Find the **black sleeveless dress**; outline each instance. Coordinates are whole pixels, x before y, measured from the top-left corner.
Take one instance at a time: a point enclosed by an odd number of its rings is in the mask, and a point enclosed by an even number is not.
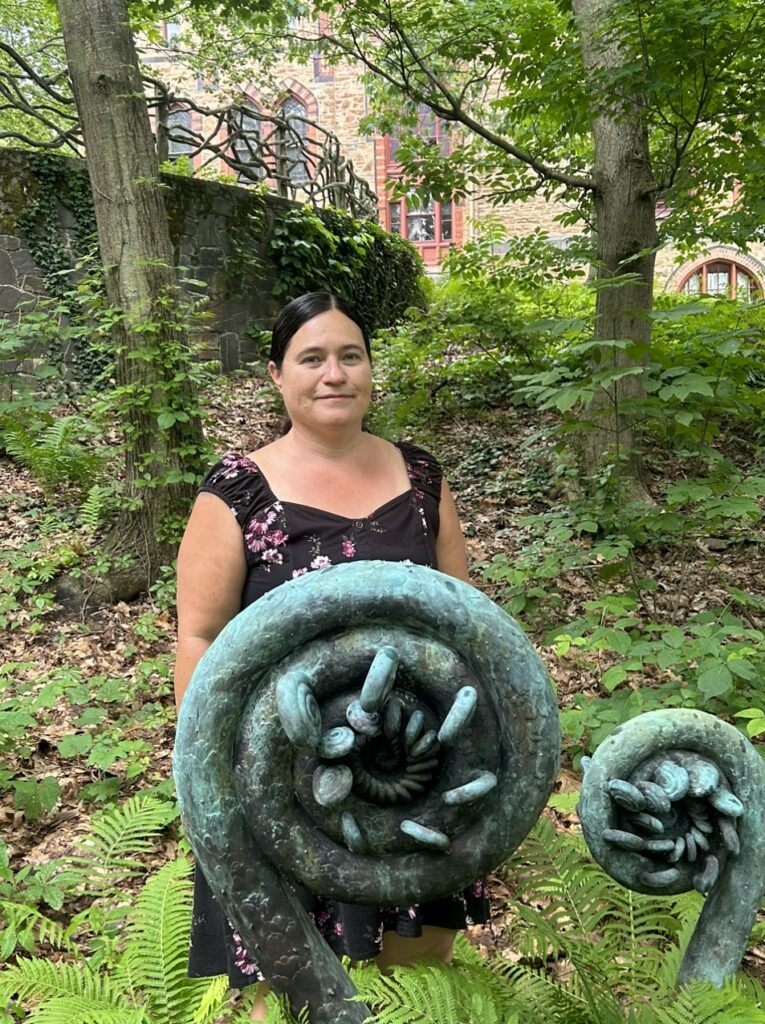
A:
[[[366,517],[353,520],[314,508],[277,499],[256,464],[242,455],[228,454],[208,472],[199,490],[219,496],[230,508],[242,530],[247,569],[242,599],[242,609],[281,583],[316,569],[349,561],[375,559],[408,562],[437,568],[435,545],[439,527],[439,505],[442,477],[440,466],[430,454],[410,443],[398,442],[412,487]],[[332,902],[296,886],[301,901],[333,951],[356,960],[372,959],[381,951],[383,931],[395,931],[402,936],[419,937],[424,924],[458,930],[470,924],[487,922],[489,915],[488,898],[484,882],[478,881],[460,893],[428,903],[391,909]],[[195,978],[227,973],[231,986],[239,989],[263,978],[216,902],[199,868],[196,872],[188,974]]]

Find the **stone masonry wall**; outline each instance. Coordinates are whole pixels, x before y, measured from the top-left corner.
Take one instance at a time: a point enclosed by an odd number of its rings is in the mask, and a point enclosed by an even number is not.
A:
[[[212,318],[200,329],[203,359],[219,359],[225,371],[233,370],[254,359],[257,349],[250,330],[269,326],[279,307],[272,294],[276,274],[268,259],[268,245],[275,221],[295,204],[274,195],[260,195],[245,188],[168,175],[162,177],[167,188],[165,198],[176,263],[204,287],[193,286],[196,293],[206,294]],[[34,171],[34,160],[29,152],[3,149],[0,167],[0,315],[8,316],[23,304],[45,295],[45,268],[36,265],[28,241],[18,223],[22,212],[33,202],[41,187]],[[59,223],[55,226],[65,250],[74,256],[75,220],[70,209],[58,201]],[[84,161],[61,159],[71,174],[82,176],[83,183],[88,182]]]

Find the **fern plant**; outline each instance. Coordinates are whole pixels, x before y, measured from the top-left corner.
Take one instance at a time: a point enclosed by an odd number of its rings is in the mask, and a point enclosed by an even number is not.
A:
[[[765,990],[754,980],[740,976],[720,990],[697,982],[676,990],[677,969],[695,925],[699,902],[696,897],[648,898],[623,889],[589,861],[579,839],[557,831],[543,818],[506,867],[515,892],[505,942],[512,953],[485,959],[459,935],[453,964],[424,963],[383,976],[371,965],[352,970],[360,998],[369,1005],[378,1024],[592,1024],[765,1024]],[[143,797],[110,811],[97,821],[69,878],[79,886],[91,878],[103,904],[100,939],[83,952],[70,941],[77,928],[76,918],[65,934],[46,932],[48,944],[61,947],[66,961],[24,958],[0,972],[0,1024],[5,1024],[2,1006],[8,1002],[34,1024],[249,1024],[248,996],[237,1009],[226,1004],[227,979],[188,979],[186,965],[192,894],[188,861],[169,862],[146,883],[136,900],[127,909],[120,885],[133,876],[172,811],[155,799]],[[269,1024],[292,1024],[284,1000],[271,999]]]
[[[9,456],[33,473],[48,495],[60,484],[69,484],[82,489],[103,471],[106,454],[83,442],[80,438],[85,434],[92,433],[92,427],[79,416],[71,415],[51,420],[46,425],[34,430],[11,415],[4,415],[0,421],[0,442]]]
[[[407,968],[394,968],[390,975],[383,975],[374,967],[365,967],[352,973],[360,998],[375,1010],[374,1019],[378,1024],[520,1024],[519,1011],[513,991],[498,975],[492,973],[482,962],[475,963],[458,955],[467,948],[467,941],[461,937],[454,963],[450,965],[430,962]]]
[[[564,1024],[672,1024],[725,1024],[744,1010],[750,1023],[765,1022],[765,991],[757,983],[739,977],[722,991],[700,983],[693,986],[693,1001],[689,1004],[687,987],[679,991],[675,986],[680,961],[694,928],[701,902],[696,893],[667,898],[643,896],[622,887],[588,859],[581,839],[556,831],[544,817],[506,866],[516,894],[511,906],[514,917],[506,935],[509,947],[522,956],[515,963],[498,957],[489,967],[503,975],[522,998],[550,1020]],[[690,1004],[695,1015],[688,1016],[683,1008]]]
[[[48,884],[37,888],[36,896],[29,887],[28,866],[16,874],[9,868],[7,848],[0,842],[0,962],[7,962],[17,946],[31,954],[44,944],[74,952],[73,936],[78,934],[82,941],[83,931],[98,936],[99,945],[105,950],[127,910],[122,889],[127,881],[145,874],[145,863],[140,858],[155,851],[158,836],[176,815],[175,806],[150,796],[138,796],[93,818],[90,833],[79,840],[72,857],[50,862],[39,869],[35,878],[43,874]],[[45,902],[60,910],[65,900],[85,896],[90,902],[88,907],[76,914],[66,927],[45,915],[38,905]]]
[[[55,962],[49,959],[21,959],[0,973],[0,1007],[11,1001],[26,1014],[27,1024],[212,1024],[225,1008],[227,978],[191,979],[186,976],[186,961],[191,912],[192,888],[189,877],[192,866],[185,859],[168,863],[149,880],[128,912],[120,951],[116,963],[109,969],[93,965],[87,957],[75,963]]]
[[[89,896],[103,898],[117,893],[128,879],[145,874],[146,869],[141,857],[154,852],[158,836],[178,814],[175,805],[152,796],[139,795],[130,798],[120,805],[110,808],[92,819],[90,832],[76,844],[74,856],[67,862],[58,880],[72,890],[81,888]]]

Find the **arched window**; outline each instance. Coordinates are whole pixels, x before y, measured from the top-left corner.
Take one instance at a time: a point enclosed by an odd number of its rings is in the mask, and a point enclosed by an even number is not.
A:
[[[196,146],[192,133],[192,121],[190,111],[177,107],[170,110],[167,117],[168,149],[168,159],[175,159],[193,152]]]
[[[444,122],[437,118],[426,104],[419,104],[417,110],[418,121],[415,133],[430,146],[437,146],[442,155],[448,155],[451,148],[451,140],[445,129]],[[398,163],[399,138],[395,133],[388,137],[387,157],[386,161],[390,166]]]
[[[281,143],[282,173],[287,177],[291,183],[298,185],[309,178],[303,144],[308,137],[307,112],[306,107],[295,96],[290,96],[281,106],[279,112],[289,126],[290,131],[283,131],[283,137]]]
[[[692,270],[681,283],[679,290],[689,296],[702,294],[727,296],[745,302],[753,302],[761,293],[761,289],[755,277],[748,271],[732,260],[715,259],[706,262]]]
[[[232,144],[232,151],[238,163],[250,169],[249,173],[239,170],[239,180],[244,182],[265,177],[265,168],[261,163],[259,157],[262,136],[261,129],[261,121],[257,117],[254,110],[245,105],[232,112],[231,118],[231,128],[235,138]]]

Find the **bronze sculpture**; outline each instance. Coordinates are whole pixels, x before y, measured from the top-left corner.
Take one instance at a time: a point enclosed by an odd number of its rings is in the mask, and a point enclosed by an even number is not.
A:
[[[586,763],[579,812],[587,845],[604,870],[628,888],[648,894],[675,894],[694,888],[708,897],[679,969],[678,984],[697,979],[720,987],[738,970],[765,886],[765,766],[759,754],[737,729],[712,715],[686,708],[645,713],[615,729]]]
[[[486,597],[467,584],[422,566],[370,561],[319,570],[276,588],[241,613],[225,628],[199,664],[180,712],[174,769],[184,825],[195,854],[225,911],[275,990],[288,993],[295,1009],[307,1004],[314,1024],[359,1024],[369,1015],[366,1006],[348,1001],[355,993],[348,977],[309,920],[288,883],[291,879],[328,898],[392,906],[437,898],[460,889],[500,863],[525,837],[544,806],[557,774],[559,747],[557,709],[548,676],[521,629]]]

